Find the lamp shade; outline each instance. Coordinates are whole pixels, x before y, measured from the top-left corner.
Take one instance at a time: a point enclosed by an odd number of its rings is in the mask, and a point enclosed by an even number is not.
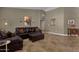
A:
[[[8,25],[7,21],[6,23],[5,21],[4,25]]]

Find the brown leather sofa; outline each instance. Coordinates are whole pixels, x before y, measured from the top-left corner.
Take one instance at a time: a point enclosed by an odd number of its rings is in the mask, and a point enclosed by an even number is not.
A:
[[[31,28],[31,32],[29,32],[29,40],[33,42],[44,39],[44,35],[41,30],[37,27],[36,27],[32,29]]]
[[[23,39],[29,38],[28,37],[28,30],[27,32],[25,27],[17,27],[15,32],[16,34],[17,35],[21,37]],[[26,29],[29,30],[29,28]]]
[[[43,39],[44,39],[44,35],[41,30],[37,27],[20,27],[16,28],[16,35],[17,35],[24,39],[29,38],[29,40],[31,40],[33,42]]]
[[[8,39],[12,41],[10,42],[12,43],[8,44],[9,51],[13,51],[22,50],[23,46],[23,39],[22,38],[18,36],[15,36]]]
[[[2,32],[4,31],[0,31],[0,38],[1,42],[3,40],[10,40],[11,41],[8,45],[8,51],[13,52],[14,51],[21,50],[23,47],[23,39],[20,37],[16,35],[12,36],[12,33],[8,32],[9,33]],[[4,52],[5,50],[5,45],[0,47],[0,52]],[[10,36],[11,37],[8,36],[9,34]],[[8,34],[8,35],[7,36],[7,34]],[[2,49],[3,49],[3,50],[2,51]]]

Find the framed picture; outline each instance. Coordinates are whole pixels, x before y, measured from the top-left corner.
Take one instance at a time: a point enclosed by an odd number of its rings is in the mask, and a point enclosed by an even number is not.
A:
[[[74,25],[75,24],[75,20],[74,19],[70,19],[69,21],[68,19],[68,24],[70,25]]]
[[[53,27],[55,24],[55,20],[57,19],[53,18],[52,18],[50,23]]]

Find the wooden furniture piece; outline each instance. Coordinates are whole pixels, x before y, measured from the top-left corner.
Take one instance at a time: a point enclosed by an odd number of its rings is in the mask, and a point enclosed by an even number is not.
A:
[[[74,35],[79,35],[79,28],[75,27],[71,27],[69,28],[68,29],[68,35],[71,35],[69,36]]]

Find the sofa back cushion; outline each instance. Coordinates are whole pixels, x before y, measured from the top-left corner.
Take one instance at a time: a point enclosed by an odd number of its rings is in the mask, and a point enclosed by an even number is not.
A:
[[[24,33],[25,32],[25,28],[19,27],[21,28],[16,28],[16,33]]]
[[[2,34],[0,32],[0,41],[2,38]]]
[[[7,37],[6,33],[2,31],[0,31],[0,40],[1,40]]]
[[[6,36],[6,33],[2,31],[1,30],[1,35],[4,36]]]
[[[37,27],[20,27],[16,28],[16,33],[20,34],[21,33],[26,33],[35,32],[39,32],[41,30]]]
[[[22,28],[20,28],[19,31],[20,33],[24,33],[24,29]]]

